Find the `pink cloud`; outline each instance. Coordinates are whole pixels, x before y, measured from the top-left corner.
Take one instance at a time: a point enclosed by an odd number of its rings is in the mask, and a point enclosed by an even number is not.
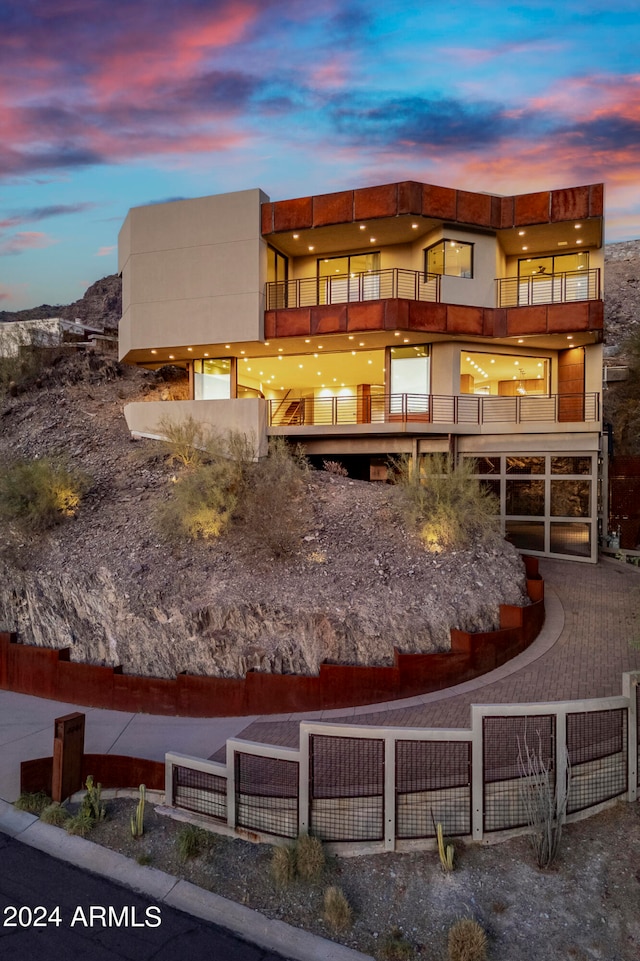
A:
[[[19,254],[25,251],[35,249],[46,248],[58,242],[43,232],[30,231],[28,232],[19,232],[8,238],[0,243],[0,255],[8,255]]]
[[[113,245],[109,246],[104,246],[100,247],[96,255],[100,257],[107,256],[117,249],[117,245]]]

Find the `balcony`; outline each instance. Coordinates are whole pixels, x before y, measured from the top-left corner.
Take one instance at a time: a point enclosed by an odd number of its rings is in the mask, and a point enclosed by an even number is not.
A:
[[[311,277],[279,282],[266,283],[266,310],[319,306],[393,299],[402,299],[436,303],[440,301],[440,276],[401,268],[391,268],[352,274],[339,274],[323,277]]]
[[[497,299],[499,308],[575,302],[600,299],[600,269],[595,269],[562,272],[552,274],[536,273],[527,277],[497,278]]]
[[[592,423],[600,420],[600,396],[597,392],[572,395],[537,395],[508,397],[468,395],[445,396],[412,394],[383,394],[360,398],[354,396],[289,398],[268,401],[268,426],[274,428],[289,428],[376,424],[405,424],[409,423],[438,425],[488,426],[506,423],[516,425],[548,423]]]

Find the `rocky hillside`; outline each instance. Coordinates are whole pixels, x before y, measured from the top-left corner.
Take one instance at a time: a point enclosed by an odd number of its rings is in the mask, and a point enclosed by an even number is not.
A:
[[[640,322],[640,239],[606,245],[605,253],[605,364],[625,363],[626,357],[624,341]]]
[[[117,331],[118,325],[121,315],[121,281],[119,275],[110,275],[97,281],[89,287],[81,299],[67,306],[39,305],[41,306],[14,312],[0,311],[0,322],[6,321],[29,320],[56,317],[72,320],[79,320],[88,326],[104,331]]]
[[[164,444],[130,440],[122,412],[123,403],[144,396],[158,396],[165,387],[154,375],[90,355],[63,359],[41,382],[42,388],[7,398],[0,419],[0,464],[16,457],[62,456],[93,478],[78,515],[46,535],[19,538],[7,525],[0,529],[0,627],[17,630],[26,643],[71,648],[73,659],[124,667],[127,672],[169,677],[180,671],[237,676],[249,669],[314,674],[321,661],[390,664],[395,646],[406,652],[448,649],[450,627],[474,630],[496,627],[499,604],[525,601],[522,559],[504,542],[490,550],[475,548],[449,555],[431,555],[402,530],[391,488],[315,472],[308,474],[307,492],[311,505],[310,525],[298,552],[289,561],[258,560],[250,533],[239,526],[212,544],[198,542],[176,549],[161,541],[154,518],[158,504],[171,495],[173,472]]]

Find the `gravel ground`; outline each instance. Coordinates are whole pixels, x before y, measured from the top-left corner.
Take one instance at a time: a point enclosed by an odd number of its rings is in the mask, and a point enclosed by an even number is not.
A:
[[[91,840],[274,917],[390,961],[384,950],[385,939],[396,926],[411,945],[413,958],[429,961],[446,961],[448,929],[459,917],[473,917],[488,933],[488,961],[638,961],[640,954],[640,804],[619,803],[596,816],[565,827],[558,859],[548,872],[538,869],[526,836],[491,845],[455,842],[455,871],[443,874],[435,851],[344,857],[329,856],[323,879],[312,885],[298,881],[285,888],[275,886],[271,870],[272,846],[211,835],[211,844],[203,854],[185,862],[179,857],[176,840],[185,825],[146,806],[144,837],[134,841],[128,824],[136,802],[124,798],[108,802],[108,819],[92,831]],[[323,891],[329,885],[341,886],[353,910],[353,926],[341,935],[332,931],[322,919]]]

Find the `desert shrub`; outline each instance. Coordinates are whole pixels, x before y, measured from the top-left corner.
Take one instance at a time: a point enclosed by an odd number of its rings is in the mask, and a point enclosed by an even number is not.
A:
[[[0,517],[26,530],[46,530],[62,522],[66,518],[74,515],[89,484],[88,478],[80,472],[47,457],[38,459],[16,461],[0,470]]]
[[[289,886],[295,880],[296,872],[296,853],[293,845],[274,847],[271,859],[271,872],[275,883],[277,887],[282,888]]]
[[[176,837],[176,844],[180,858],[184,861],[197,857],[207,852],[213,847],[214,841],[214,836],[208,831],[195,825],[187,825],[179,831]]]
[[[539,734],[537,749],[530,748],[525,737],[523,745],[518,741],[519,794],[524,808],[527,823],[529,827],[529,839],[539,867],[545,869],[551,866],[558,853],[569,793],[570,769],[567,769],[567,781],[564,796],[560,797],[557,792],[555,770],[545,759]]]
[[[146,866],[150,865],[153,861],[153,855],[146,853],[140,853],[136,858],[137,863],[142,866]]]
[[[90,812],[86,810],[80,810],[74,815],[68,818],[65,824],[65,828],[70,835],[75,835],[83,837],[87,837],[95,825],[95,821],[91,816]]]
[[[312,882],[317,881],[321,878],[325,868],[325,856],[322,843],[318,838],[301,833],[294,846],[295,854],[295,867],[298,877],[305,882]]]
[[[414,950],[412,945],[404,936],[399,928],[395,927],[381,939],[377,954],[379,961],[411,961],[414,955]]]
[[[0,323],[0,401],[6,394],[13,395],[37,382],[44,369],[59,352],[59,348],[45,347],[44,342],[38,342],[37,331],[27,332],[18,325]]]
[[[467,918],[456,921],[449,931],[448,940],[448,955],[449,961],[485,961],[486,957],[487,942],[486,935],[483,929],[475,920]]]
[[[331,886],[325,890],[324,897],[324,919],[331,929],[337,932],[347,930],[352,924],[352,910],[344,893],[339,887]]]
[[[336,476],[348,477],[348,470],[343,465],[343,464],[337,461],[323,460],[323,470],[326,472]]]
[[[270,558],[284,558],[298,549],[309,522],[309,508],[306,498],[305,479],[308,468],[299,450],[290,448],[282,438],[275,438],[270,441],[268,456],[252,466],[242,501],[241,513],[255,551]]]
[[[192,417],[180,421],[165,417],[159,423],[160,430],[168,447],[168,458],[170,462],[177,462],[185,467],[192,468],[200,465],[203,461],[203,454],[211,440],[211,433],[207,427]]]
[[[455,466],[447,455],[436,454],[421,457],[417,465],[407,456],[394,461],[395,477],[402,514],[408,526],[418,531],[420,537],[430,551],[463,549],[473,543],[486,543],[500,536],[499,506],[496,498],[484,488],[475,475],[475,464],[467,457]]]
[[[40,815],[44,809],[52,803],[51,798],[44,792],[23,792],[14,803],[16,809],[30,813]]]
[[[58,803],[54,802],[45,807],[40,814],[40,819],[45,823],[60,827],[65,824],[69,817],[69,812],[62,806]]]
[[[202,539],[206,540],[218,537],[227,527],[237,503],[238,470],[235,464],[221,457],[210,463],[201,464],[177,480],[171,498],[162,504],[157,513],[157,522],[160,532],[167,540]]]

